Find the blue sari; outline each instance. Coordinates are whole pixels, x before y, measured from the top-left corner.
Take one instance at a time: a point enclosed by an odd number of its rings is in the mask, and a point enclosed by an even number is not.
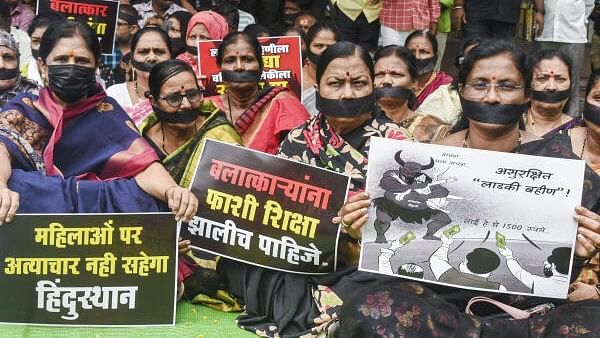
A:
[[[164,206],[140,189],[133,177],[144,170],[158,159],[153,150],[139,134],[122,108],[100,88],[83,102],[64,108],[56,102],[48,89],[44,88],[40,92],[39,97],[28,93],[19,95],[7,102],[0,114],[0,141],[6,148],[11,156],[12,174],[8,184],[10,189],[20,194],[20,206],[17,213],[71,213],[148,212],[163,210]]]

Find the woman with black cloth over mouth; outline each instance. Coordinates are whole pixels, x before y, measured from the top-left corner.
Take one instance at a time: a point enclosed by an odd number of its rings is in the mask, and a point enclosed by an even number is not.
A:
[[[593,335],[600,330],[600,324],[597,319],[600,303],[596,301],[571,302],[555,299],[494,294],[448,287],[407,282],[403,283],[396,279],[395,283],[386,283],[356,291],[354,297],[345,302],[341,315],[341,337],[371,337],[377,334],[390,334],[417,337],[563,337],[567,335]],[[526,53],[518,46],[508,41],[490,40],[481,43],[468,54],[460,70],[458,82],[463,114],[451,135],[439,142],[443,145],[542,156],[576,159],[576,155],[572,152],[569,138],[559,134],[546,138],[539,138],[523,130],[522,116],[530,99],[531,74]],[[600,217],[597,213],[600,208],[600,178],[587,166],[584,179],[582,205],[574,209],[574,218],[579,223],[577,238],[573,255],[572,277],[577,277],[586,259],[596,253],[600,247]],[[521,309],[552,302],[555,308],[518,320],[486,316],[498,312],[495,308],[484,308],[479,314],[487,317],[468,315],[463,312],[468,300],[475,296],[487,296]],[[344,222],[356,220],[361,214],[351,213],[361,207],[357,201],[346,204],[341,213]],[[389,304],[383,310],[393,316],[371,316],[378,304]],[[378,301],[368,301],[376,296]]]
[[[374,92],[377,100],[376,113],[383,118],[393,122],[410,131],[416,141],[429,143],[443,138],[448,134],[450,126],[444,123],[434,116],[417,113],[413,110],[416,105],[416,97],[414,93],[417,74],[416,60],[409,50],[404,47],[390,45],[380,48],[374,55],[375,66]]]
[[[574,118],[563,112],[564,107],[568,105],[572,83],[572,62],[569,56],[559,50],[545,49],[534,54],[532,60],[532,85],[531,91],[532,95],[531,104],[525,117],[526,129],[528,132],[540,137],[544,137],[554,133],[560,133],[567,132],[572,128],[579,126],[582,122],[580,118]]]
[[[259,86],[263,70],[262,48],[256,38],[244,32],[236,32],[228,34],[219,46],[217,57],[217,63],[221,70],[222,77],[227,87],[227,91],[222,95],[207,98],[224,112],[241,136],[246,147],[271,154],[275,154],[280,143],[286,136],[288,132],[308,119],[309,115],[306,109],[295,95],[286,87]]]
[[[326,49],[317,62],[317,106],[319,113],[301,125],[289,131],[279,149],[278,156],[349,175],[351,179],[350,188],[350,202],[365,196],[366,161],[370,143],[370,136],[404,139],[408,138],[406,130],[393,123],[383,121],[374,114],[373,80],[374,72],[371,58],[366,49],[349,42],[339,42]],[[216,270],[229,291],[245,304],[246,313],[237,318],[238,326],[266,337],[312,337],[323,336],[335,330],[341,304],[359,287],[371,284],[382,276],[357,271],[358,256],[360,247],[361,222],[351,222],[349,217],[344,221],[339,217],[335,217],[331,225],[342,224],[342,230],[339,242],[338,268],[336,272],[321,276],[312,276],[288,273],[253,266],[226,259],[220,260]]]

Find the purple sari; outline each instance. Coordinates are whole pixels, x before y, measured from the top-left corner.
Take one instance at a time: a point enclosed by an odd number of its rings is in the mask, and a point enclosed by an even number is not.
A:
[[[567,122],[553,129],[541,137],[547,137],[552,135],[553,134],[557,133],[561,133],[569,131],[569,130],[583,125],[583,119],[580,117],[575,117]]]
[[[144,170],[158,159],[153,150],[138,133],[130,119],[120,106],[101,89],[81,103],[64,108],[56,103],[48,89],[43,88],[39,97],[31,94],[20,94],[7,103],[0,114],[0,141],[10,153],[13,171],[9,183],[9,189],[20,193],[20,213],[143,212],[159,211],[163,206],[140,189],[133,177]]]

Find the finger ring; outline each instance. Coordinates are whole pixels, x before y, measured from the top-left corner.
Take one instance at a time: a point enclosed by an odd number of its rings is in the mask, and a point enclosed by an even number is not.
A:
[[[350,225],[344,222],[343,218],[342,216],[340,223],[340,225],[344,227],[345,228],[351,227],[350,226]]]
[[[596,243],[595,248],[596,246],[596,249],[600,250],[600,243]]]

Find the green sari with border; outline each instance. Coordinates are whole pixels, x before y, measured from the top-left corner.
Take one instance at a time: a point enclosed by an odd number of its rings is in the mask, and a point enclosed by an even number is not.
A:
[[[155,114],[151,113],[139,126],[140,132],[155,150],[164,166],[177,183],[183,187],[190,187],[194,174],[203,150],[206,139],[212,139],[228,143],[242,145],[242,139],[223,113],[211,101],[205,100],[201,108],[201,114],[206,117],[204,122],[198,128],[196,135],[173,152],[165,156],[160,149],[147,135],[148,130],[159,121]],[[220,257],[209,253],[198,251],[180,256],[178,263],[178,281],[184,281],[184,298],[193,303],[198,303],[220,311],[231,312],[243,310],[236,300],[224,287],[216,274],[216,267]]]

